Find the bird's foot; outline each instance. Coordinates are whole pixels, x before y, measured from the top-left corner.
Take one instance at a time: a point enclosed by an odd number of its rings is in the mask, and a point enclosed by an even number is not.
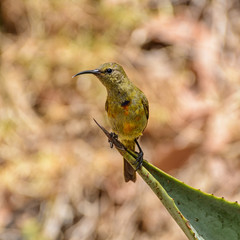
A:
[[[113,132],[111,132],[110,135],[111,138],[114,139],[118,139],[118,135]],[[108,141],[110,145],[110,148],[113,148],[113,143],[111,139],[109,137]]]
[[[136,171],[141,168],[141,167],[143,163],[143,153],[141,150],[138,154],[138,155],[135,162],[133,163],[137,165],[136,167]]]
[[[137,158],[136,156],[136,161],[133,163],[137,165],[136,167],[136,171],[141,168],[141,167],[143,163],[143,155],[144,155],[142,150],[137,140],[137,139],[134,140],[138,147],[139,151]]]

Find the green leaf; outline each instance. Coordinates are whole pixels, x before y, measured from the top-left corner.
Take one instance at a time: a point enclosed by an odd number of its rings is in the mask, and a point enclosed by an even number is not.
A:
[[[154,192],[158,197],[171,215],[189,239],[220,240],[236,240],[240,239],[240,206],[237,202],[233,203],[227,201],[222,198],[218,198],[214,196],[193,188],[181,182],[175,178],[157,168],[144,160],[141,168],[137,170],[138,173]],[[115,138],[105,129],[95,121],[97,124],[103,131],[109,139],[110,142],[114,144],[116,148],[125,159],[136,169],[136,160],[137,154],[128,150],[128,149]]]
[[[189,221],[199,239],[212,240],[236,240],[240,239],[240,206],[237,202],[233,203],[227,201],[222,198],[218,198],[214,196],[193,188],[183,183],[150,164],[144,161],[143,166],[163,187],[167,192],[174,200],[178,208],[181,212]]]

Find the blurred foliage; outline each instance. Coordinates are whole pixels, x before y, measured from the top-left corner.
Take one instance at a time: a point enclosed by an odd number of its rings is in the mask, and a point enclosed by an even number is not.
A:
[[[96,78],[87,75],[74,80],[70,77],[79,71],[96,68],[104,62],[115,61],[122,65],[131,79],[143,90],[150,102],[150,121],[142,139],[142,145],[147,159],[157,166],[195,187],[233,201],[240,199],[240,166],[239,162],[240,150],[240,132],[239,119],[240,115],[239,70],[240,5],[238,0],[222,1],[146,0],[140,1],[118,0],[104,0],[100,1],[88,0],[77,1],[55,0],[48,1],[12,0],[0,0],[0,52],[1,56],[0,75],[0,180],[0,239],[6,240],[17,239],[141,239],[185,239],[183,234],[146,186],[140,180],[135,184],[124,184],[122,174],[122,162],[120,157],[115,151],[110,150],[107,142],[92,120],[94,116],[103,126],[108,126],[104,110],[106,92]]]

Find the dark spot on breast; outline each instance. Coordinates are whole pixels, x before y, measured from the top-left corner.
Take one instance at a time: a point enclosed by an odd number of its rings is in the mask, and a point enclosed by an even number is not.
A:
[[[127,100],[122,103],[121,104],[122,107],[125,107],[130,105],[130,102],[131,101]]]

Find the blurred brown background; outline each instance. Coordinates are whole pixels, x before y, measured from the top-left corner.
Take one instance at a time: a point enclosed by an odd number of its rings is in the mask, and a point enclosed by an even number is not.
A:
[[[94,69],[104,62],[115,61],[123,66],[131,80],[145,92],[150,104],[150,121],[140,142],[145,153],[145,158],[160,168],[192,186],[232,201],[240,200],[240,127],[239,123],[240,111],[240,3],[236,0],[191,1],[177,0],[168,1],[146,0],[141,1],[119,0],[105,0],[101,1],[87,0],[78,1],[56,0],[47,1],[33,0],[0,0],[0,52],[1,56],[0,77],[0,240],[7,240],[86,240],[167,239],[174,240],[187,239],[163,207],[157,198],[139,177],[136,184],[124,182],[122,174],[122,159],[115,149],[110,149],[106,138],[93,121],[93,117],[109,130],[104,109],[106,90],[94,76],[85,75],[72,80],[71,76],[82,70]]]

